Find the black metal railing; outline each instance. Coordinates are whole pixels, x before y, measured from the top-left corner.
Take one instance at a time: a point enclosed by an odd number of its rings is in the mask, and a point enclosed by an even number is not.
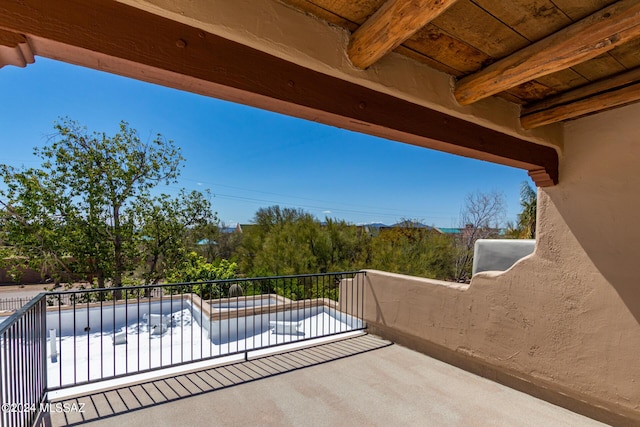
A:
[[[0,324],[0,426],[23,426],[32,425],[40,413],[40,409],[46,397],[47,385],[46,344],[46,305],[44,294],[40,294]]]
[[[46,295],[47,311],[46,333],[47,347],[48,390],[63,388],[210,359],[240,354],[267,348],[365,328],[363,317],[364,305],[363,290],[365,272],[343,272],[322,274],[234,279],[206,282],[53,292]]]
[[[9,317],[0,318],[0,427],[31,425],[41,413],[48,391],[210,359],[240,354],[281,345],[364,329],[364,271],[321,274],[222,280],[206,282],[52,292],[40,294]]]

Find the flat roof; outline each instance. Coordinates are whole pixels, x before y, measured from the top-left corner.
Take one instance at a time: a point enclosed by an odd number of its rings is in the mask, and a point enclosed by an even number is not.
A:
[[[51,426],[85,423],[97,426],[147,425],[154,426],[179,425],[327,425],[338,426],[369,425],[429,425],[446,426],[469,425],[550,426],[600,426],[604,424],[465,371],[419,353],[367,334],[241,362],[82,395],[59,402],[68,404],[69,412],[51,412]],[[76,412],[81,407],[85,413]]]

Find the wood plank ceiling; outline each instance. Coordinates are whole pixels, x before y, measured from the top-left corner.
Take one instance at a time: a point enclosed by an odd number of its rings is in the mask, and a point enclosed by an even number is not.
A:
[[[287,4],[352,31],[347,53],[355,67],[367,68],[392,51],[411,57],[458,78],[454,94],[459,103],[466,105],[495,94],[522,105],[521,123],[524,128],[531,128],[575,118],[635,102],[640,101],[640,0],[307,0],[280,0]]]

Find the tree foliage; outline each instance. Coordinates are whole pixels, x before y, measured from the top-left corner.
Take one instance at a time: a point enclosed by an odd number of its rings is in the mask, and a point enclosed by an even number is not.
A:
[[[240,270],[250,276],[282,275],[350,270],[369,268],[439,279],[452,279],[454,272],[454,249],[452,237],[441,234],[433,228],[415,227],[416,221],[404,221],[404,225],[378,232],[370,230],[364,226],[355,226],[342,221],[327,218],[322,222],[302,210],[274,206],[258,210],[254,218],[254,225],[246,227],[240,250]]]
[[[157,282],[170,264],[179,262],[187,253],[188,233],[215,221],[210,204],[201,193],[182,193],[174,199],[164,196],[151,198],[151,190],[159,184],[175,182],[183,159],[174,143],[158,135],[150,142],[143,142],[136,131],[125,122],[121,122],[117,133],[111,137],[99,132],[90,133],[73,120],[65,119],[54,125],[56,133],[44,147],[35,149],[34,154],[42,160],[42,167],[19,170],[3,164],[0,170],[6,188],[0,191],[0,200],[4,207],[0,220],[1,240],[12,249],[14,255],[26,257],[30,262],[58,275],[73,273],[97,277],[99,288],[109,280],[113,286],[122,285],[124,273],[133,272],[141,261],[145,266],[144,279],[151,284]]]
[[[88,256],[96,261],[96,271],[100,281],[106,275],[110,276],[113,286],[121,286],[123,273],[133,267],[131,263],[135,256],[134,220],[133,203],[149,196],[149,190],[162,182],[169,183],[175,181],[179,173],[179,165],[183,159],[172,141],[167,141],[160,135],[148,143],[142,142],[135,131],[124,121],[120,123],[119,131],[112,137],[96,132],[90,134],[75,121],[65,120],[55,125],[57,135],[48,146],[35,151],[44,161],[43,168],[66,199],[74,202],[73,214],[68,218],[73,220],[73,228],[78,231],[74,248],[83,247],[85,253],[74,253],[75,258]]]
[[[136,225],[139,232],[140,266],[143,272],[142,276],[146,284],[156,284],[168,274],[175,266],[185,261],[186,253],[200,234],[200,230],[209,228],[217,220],[212,212],[210,203],[203,193],[195,191],[188,193],[182,190],[178,196],[174,198],[164,195],[150,199],[139,199],[135,205]]]
[[[211,282],[211,281],[235,278],[237,271],[237,264],[224,259],[211,263],[201,256],[194,252],[189,252],[181,263],[177,264],[168,274],[167,281],[173,283]],[[170,292],[194,292],[204,298],[217,298],[226,296],[227,287],[220,287],[216,285],[204,283],[200,283],[192,286],[176,287],[174,286],[170,288]]]
[[[398,273],[437,279],[450,279],[453,275],[453,241],[450,236],[446,236],[431,228],[416,227],[417,221],[411,221],[405,220],[397,227],[381,230],[379,235],[373,240],[371,268]]]
[[[0,261],[16,276],[27,267],[35,268],[58,281],[64,276],[95,276],[101,288],[108,282],[115,286],[123,285],[135,272],[146,284],[157,284],[163,279],[174,282],[210,281],[240,276],[259,277],[331,272],[371,268],[438,279],[469,281],[476,239],[497,237],[505,214],[504,196],[498,192],[468,194],[461,215],[461,232],[456,236],[446,235],[430,227],[416,226],[417,221],[406,220],[396,228],[377,230],[326,217],[322,222],[304,210],[274,206],[258,209],[252,224],[245,227],[244,232],[222,233],[206,193],[181,191],[175,198],[165,195],[153,197],[151,192],[158,184],[176,182],[183,159],[178,148],[160,135],[148,142],[141,141],[136,131],[123,121],[114,136],[88,131],[72,120],[67,119],[55,124],[56,133],[44,147],[34,150],[43,163],[39,168],[19,169],[0,164],[0,173],[5,185],[0,190],[0,240],[5,244]],[[523,184],[521,205],[524,211],[518,216],[518,236],[535,234],[535,191]],[[296,278],[289,290],[293,299],[317,296],[311,283]],[[226,292],[210,284],[199,291],[210,296],[221,296]],[[255,293],[256,289],[244,289],[245,295]],[[336,297],[337,287],[328,297]]]
[[[12,251],[3,256],[4,266],[15,273],[27,267],[37,270],[41,270],[43,274],[50,274],[56,278],[70,270],[64,260],[66,249],[73,237],[73,233],[67,226],[65,218],[73,207],[71,202],[65,195],[60,193],[55,183],[50,180],[45,171],[36,169],[18,170],[6,165],[0,165],[0,173],[7,188],[0,190],[1,202],[4,209],[0,212],[0,239],[6,245],[12,246]]]
[[[283,208],[274,206],[259,209],[254,218],[254,225],[246,229],[240,249],[240,265],[243,272],[256,276],[302,274],[362,268],[368,249],[367,237],[358,228],[343,222],[326,218],[323,224],[310,214],[298,209]]]
[[[537,205],[537,193],[535,189],[531,187],[529,183],[526,181],[522,183],[520,193],[520,201],[521,211],[517,216],[517,225],[509,224],[507,233],[510,237],[522,239],[535,239],[536,231]]]

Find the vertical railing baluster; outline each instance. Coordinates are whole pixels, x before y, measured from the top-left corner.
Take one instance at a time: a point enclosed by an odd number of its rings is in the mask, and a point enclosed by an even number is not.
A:
[[[184,356],[184,322],[181,322],[181,337],[180,344],[181,362],[183,362]],[[181,312],[182,310],[184,298],[184,288],[181,287],[180,302]],[[190,285],[189,289],[192,291],[193,285]],[[191,333],[191,338],[193,338],[193,336]],[[172,308],[172,312],[173,314],[173,310]],[[170,335],[173,336],[173,334]]]
[[[366,284],[366,271],[358,273],[359,280],[359,284],[357,292],[358,300],[358,306],[359,314],[358,319],[360,328],[364,328],[364,288]],[[362,296],[360,293],[362,289]]]
[[[25,318],[21,317],[17,323],[17,336],[16,345],[18,352],[18,358],[17,363],[18,367],[17,372],[13,372],[15,377],[18,373],[18,380],[22,381],[21,387],[18,387],[17,399],[13,402],[17,403],[21,402],[25,402],[24,390],[26,387],[26,372],[25,361],[26,363],[24,340],[24,331],[25,333],[24,322]]]
[[[6,353],[4,349],[4,344],[6,340],[5,336],[6,332],[3,331],[0,335],[0,406],[6,402],[7,402],[6,397],[5,387],[6,387],[5,383],[7,379],[5,372],[6,360]],[[5,418],[5,411],[0,411],[0,427],[3,427],[7,424]]]
[[[9,340],[11,347],[11,365],[15,366],[17,358],[16,353],[16,345],[15,343],[16,339],[15,332],[16,326],[15,324],[10,328]],[[18,386],[17,381],[14,381],[12,389],[9,398],[9,403],[14,403],[18,401]],[[17,418],[15,411],[12,415],[14,426]],[[13,372],[7,373],[7,375],[10,375],[15,378],[15,371]]]
[[[129,357],[128,348],[128,337],[127,339],[128,333],[128,298],[129,300],[128,290],[124,289],[125,309],[125,323],[124,327],[125,339],[125,372],[127,375],[129,371],[128,368]],[[115,346],[115,341],[114,343],[114,348]]]
[[[208,303],[209,311],[209,344],[210,348],[209,355],[213,357],[213,334],[214,336],[213,327],[213,314],[212,297],[211,299],[212,293],[212,288],[213,282],[209,283]]]
[[[278,305],[279,299],[278,286],[278,281],[284,279],[280,279],[276,278],[275,281],[276,283],[274,288],[276,297],[275,312],[275,314],[274,318],[276,327],[274,328],[274,332],[271,336],[275,336],[275,342],[276,346],[278,344],[278,340],[277,327],[279,309]],[[285,284],[282,284],[282,296],[284,299],[285,295],[284,288]],[[271,342],[269,342],[269,345],[271,345]],[[283,299],[283,303],[284,305],[284,301]]]
[[[319,305],[319,278],[320,277],[316,276],[314,277],[315,287],[314,297],[315,301],[315,308],[314,312],[317,319],[315,323],[315,335],[317,338],[318,334],[318,324],[322,317],[320,314]]]
[[[6,341],[5,334],[6,336],[6,332],[2,332],[0,335],[0,373],[3,373],[0,377],[0,408],[3,403],[8,403],[8,400],[6,400],[6,394],[5,390],[7,386],[8,375],[6,373],[6,350],[3,348]],[[7,424],[5,419],[6,411],[0,411],[0,426],[4,427]]]
[[[163,348],[162,344],[163,340],[162,327],[160,324],[160,332],[161,330],[160,337],[160,343],[159,347],[160,347],[159,353],[160,353],[160,362],[159,366],[162,367],[163,365]],[[163,313],[163,293],[160,293],[160,319],[162,319]],[[171,288],[169,288],[169,292],[171,292]]]
[[[200,359],[204,359],[204,350],[203,352],[204,338],[203,334],[205,327],[204,329],[203,317],[204,307],[203,290],[206,286],[205,283],[200,289],[199,302],[200,300],[200,323],[199,321],[200,327]],[[192,297],[192,304],[191,306],[192,316],[194,315],[193,311],[195,307]]]
[[[170,360],[169,365],[173,364],[173,336],[172,331],[168,331],[170,332],[169,338],[170,342]],[[170,306],[169,312],[171,313],[173,309],[173,297],[174,289],[172,288],[169,293],[170,297],[170,303],[169,308]],[[160,329],[161,333],[161,337],[164,335],[162,330],[163,324],[165,324],[164,318],[164,314],[161,314],[161,327]],[[182,286],[179,288],[180,296],[181,297],[182,297],[184,288]]]
[[[76,321],[76,300],[74,297],[73,302],[73,332],[74,354],[74,370],[73,368],[74,376],[74,384],[77,383],[77,352],[76,354],[77,346],[77,333],[76,328],[77,330]]]
[[[350,280],[345,278],[345,287],[347,283],[350,283],[350,288],[348,291],[345,289],[345,293],[347,293],[349,297],[350,303],[350,308],[345,319],[349,319],[349,326],[347,330],[354,330],[354,323],[353,321],[355,316],[354,309],[354,303],[355,297],[354,293],[356,284],[356,279],[357,279],[356,275],[352,275]],[[339,302],[342,297],[341,293],[338,298]]]
[[[137,354],[136,358],[137,366],[137,370],[140,371],[140,325],[141,321],[140,316],[140,289],[138,289],[136,295],[136,300],[137,304],[136,306],[137,310],[136,323],[136,327],[137,335],[136,333],[137,347]],[[144,289],[145,291],[150,288],[145,287]]]
[[[29,365],[28,369],[30,381],[29,382],[29,396],[28,401],[35,404],[37,400],[37,395],[36,391],[37,387],[37,380],[38,360],[35,356],[37,355],[37,342],[35,337],[36,333],[36,314],[37,304],[32,311],[30,310],[28,318],[28,323],[27,330],[29,346],[29,356],[28,361]]]
[[[91,294],[87,294],[87,309],[86,307],[87,315],[87,325],[85,330],[87,333],[87,378],[88,382],[91,379],[90,374],[90,318],[90,304]]]
[[[239,300],[236,292],[235,298],[236,316],[235,315],[236,321],[236,329],[235,333],[236,339],[236,352],[240,352],[240,340],[239,319]],[[229,282],[227,285],[227,296],[230,297],[230,289],[231,285]]]
[[[340,319],[341,319],[340,314],[338,302],[336,297],[339,293],[339,284],[342,279],[342,275],[335,275],[332,281],[332,285],[333,287],[332,292],[333,298],[332,298],[334,310],[334,334],[338,332],[342,331],[342,325]]]
[[[218,326],[219,332],[218,336],[219,342],[219,355],[223,354],[222,353],[222,345],[223,341],[222,336],[222,311],[220,306],[219,305],[218,312]],[[216,295],[218,301],[220,301],[220,296]]]
[[[326,286],[325,284],[326,280],[326,276],[322,276],[321,279],[322,301],[323,313],[329,308],[325,300],[326,296],[325,294],[326,290]],[[326,334],[325,329],[325,323],[329,323],[324,321],[324,315],[323,318],[321,326],[321,335],[325,335]]]
[[[190,330],[191,339],[190,348],[190,361],[194,361],[194,337],[193,326],[195,318],[195,313],[193,313],[193,286],[190,290],[189,296],[190,300],[190,314],[191,320],[189,324]],[[183,301],[182,299],[181,302],[181,306],[182,308]],[[181,324],[184,325],[184,321],[182,321]]]
[[[62,386],[62,369],[63,357],[61,337],[62,335],[62,326],[61,328],[62,320],[61,306],[62,304],[62,295],[58,294],[58,332],[55,339],[59,340],[57,348],[57,352],[56,359],[58,364],[59,372],[59,385]],[[53,355],[52,353],[52,364],[53,362]]]
[[[113,318],[112,327],[112,338],[114,345],[112,345],[113,349],[113,376],[117,375],[117,358],[115,340],[116,340],[115,336],[116,332],[116,292],[115,289],[112,293],[112,314]]]
[[[100,314],[100,359],[99,357],[100,365],[100,379],[104,378],[104,337],[103,306],[103,302],[105,298],[104,290],[99,290]]]
[[[255,299],[256,297],[254,288],[253,290],[253,285],[249,285],[253,282],[249,281],[245,281],[245,289],[246,287],[245,296],[249,297],[248,296],[250,286],[252,289],[252,296],[254,303],[251,311],[252,315],[252,349],[256,349],[255,339],[257,330],[255,325],[256,321],[256,315]],[[259,313],[263,313],[262,307],[263,303],[263,299],[262,295],[259,295],[260,307]],[[262,334],[262,327],[259,332]]]
[[[36,401],[33,392],[34,385],[33,382],[33,377],[34,373],[32,363],[33,350],[32,333],[32,319],[33,313],[30,309],[25,315],[23,343],[24,350],[25,356],[25,370],[26,376],[25,381],[24,400],[29,403]]]
[[[40,342],[41,348],[40,350],[42,367],[41,365],[41,374],[42,382],[41,391],[40,402],[42,402],[46,392],[48,388],[48,379],[47,360],[46,356],[47,352],[46,345],[47,325],[46,321],[47,315],[46,307],[47,309],[46,298],[47,297],[43,297],[41,301],[41,307],[39,311],[41,316],[40,323],[41,321],[40,334]]]
[[[152,369],[152,358],[151,353],[152,355],[151,342],[151,331],[150,327],[151,305],[152,293],[154,292],[149,292],[148,297],[148,308],[147,321],[148,343],[148,354],[149,362],[148,369]]]

